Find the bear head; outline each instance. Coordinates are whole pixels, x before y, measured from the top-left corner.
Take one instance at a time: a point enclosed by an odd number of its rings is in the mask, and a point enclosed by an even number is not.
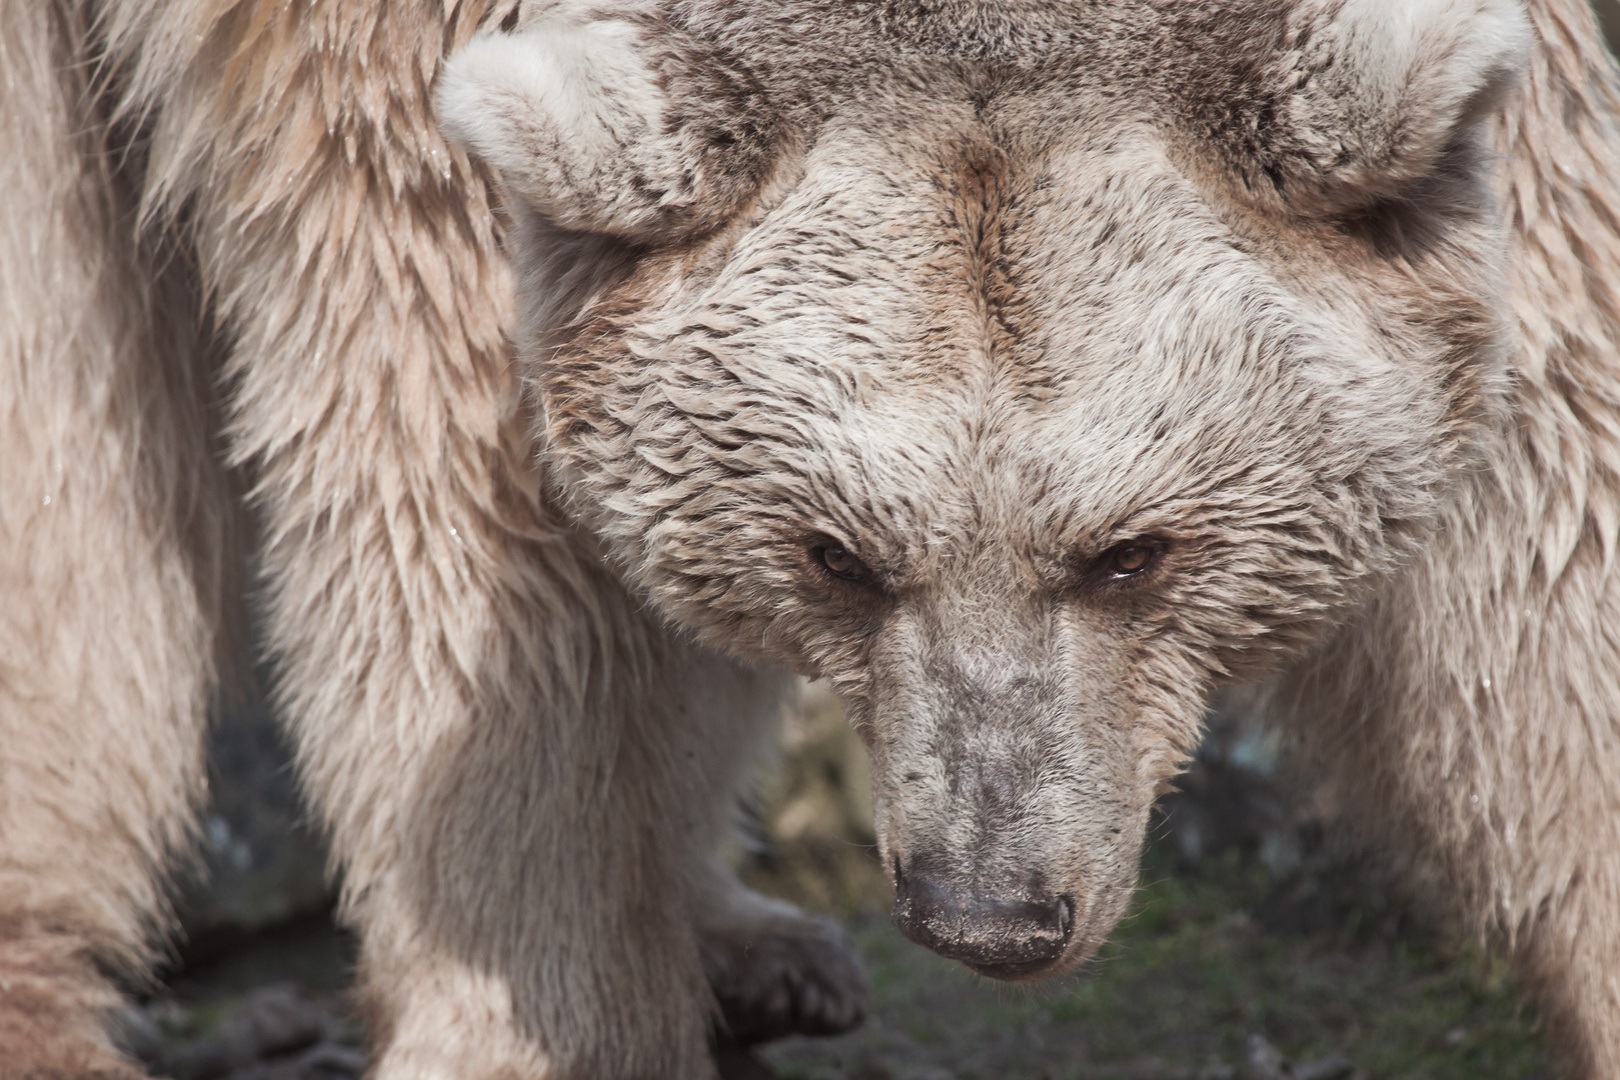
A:
[[[711,644],[831,680],[873,756],[879,847],[897,888],[896,920],[908,936],[989,975],[1023,980],[1072,969],[1098,946],[1127,906],[1152,802],[1192,751],[1213,689],[1254,679],[1317,644],[1423,543],[1460,474],[1478,464],[1507,380],[1499,275],[1507,244],[1491,138],[1529,46],[1524,14],[1513,0],[1150,0],[692,3],[543,4],[451,59],[437,93],[446,131],[497,169],[508,193],[524,315],[522,362],[538,398],[548,475],[575,518],[660,613]]]

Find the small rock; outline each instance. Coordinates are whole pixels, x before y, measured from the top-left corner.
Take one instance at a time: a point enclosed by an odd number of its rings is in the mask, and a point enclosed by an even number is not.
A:
[[[190,1034],[194,1030],[195,1022],[192,1013],[184,1006],[171,998],[155,998],[143,1006],[141,1010],[155,1026],[163,1039],[170,1040]]]

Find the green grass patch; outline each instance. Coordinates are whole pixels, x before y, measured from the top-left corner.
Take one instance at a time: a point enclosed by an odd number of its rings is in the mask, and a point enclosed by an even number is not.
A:
[[[1365,1080],[1529,1080],[1553,1075],[1533,1019],[1503,967],[1468,949],[1451,956],[1411,935],[1365,932],[1366,914],[1352,909],[1341,932],[1306,934],[1269,929],[1252,915],[1275,884],[1262,866],[1232,856],[1189,877],[1157,873],[1152,853],[1133,912],[1081,975],[1027,988],[994,984],[906,942],[876,913],[855,919],[852,930],[871,977],[874,1016],[865,1029],[837,1040],[792,1040],[764,1054],[782,1076],[794,1080],[873,1080],[950,1077],[1019,1080],[1233,1077],[1250,1034],[1262,1035],[1297,1063],[1344,1055]]]

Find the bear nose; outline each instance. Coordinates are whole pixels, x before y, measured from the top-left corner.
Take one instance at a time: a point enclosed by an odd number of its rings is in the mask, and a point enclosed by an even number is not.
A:
[[[1071,897],[1053,895],[1042,888],[1039,876],[997,888],[950,888],[948,876],[931,871],[925,864],[904,872],[896,861],[896,900],[891,917],[903,936],[943,956],[961,961],[981,974],[1006,980],[1035,976],[1062,956],[1074,924],[1074,903]]]

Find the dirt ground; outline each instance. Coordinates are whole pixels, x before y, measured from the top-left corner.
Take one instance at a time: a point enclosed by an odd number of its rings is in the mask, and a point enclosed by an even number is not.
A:
[[[725,1056],[728,1080],[1380,1080],[1533,1080],[1554,1077],[1535,1022],[1500,963],[1436,938],[1360,864],[1337,849],[1268,779],[1269,746],[1238,730],[1217,731],[1157,826],[1134,911],[1083,974],[1028,989],[984,980],[903,940],[887,921],[888,888],[873,856],[865,756],[829,697],[812,693],[805,715],[789,723],[781,759],[764,775],[733,858],[751,885],[844,919],[865,961],[872,986],[871,1018],[859,1031],[832,1039],[795,1039]],[[314,917],[191,960],[129,1017],[129,1044],[156,1072],[183,1080],[349,1080],[364,1069],[364,1029],[351,1015],[346,994],[352,945],[324,919]]]

